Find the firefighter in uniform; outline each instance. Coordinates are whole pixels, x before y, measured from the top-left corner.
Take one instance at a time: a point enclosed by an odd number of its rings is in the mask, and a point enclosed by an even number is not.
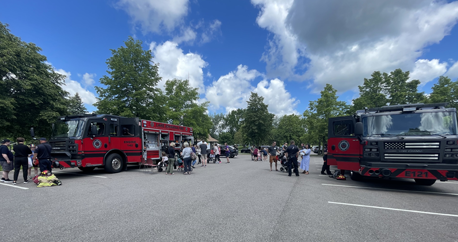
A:
[[[51,153],[52,147],[47,143],[46,138],[40,138],[40,145],[38,145],[36,150],[37,156],[38,161],[39,161],[40,172],[48,171],[51,172],[52,170],[51,165]]]

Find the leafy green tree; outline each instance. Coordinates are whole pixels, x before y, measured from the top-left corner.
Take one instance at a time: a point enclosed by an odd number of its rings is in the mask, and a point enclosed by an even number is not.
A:
[[[157,64],[152,63],[152,55],[150,50],[143,50],[141,41],[129,37],[124,46],[122,46],[115,50],[111,49],[112,55],[106,62],[108,66],[107,75],[103,76],[99,81],[106,87],[95,87],[99,97],[98,102],[94,104],[98,109],[100,113],[106,113],[128,117],[137,117],[159,121],[165,121],[164,100],[162,92],[156,87],[161,78],[158,74],[158,68]]]
[[[241,145],[245,144],[243,136],[242,129],[239,129],[234,135],[233,143],[234,142],[236,144],[243,144]]]
[[[292,114],[290,115],[285,115],[281,117],[278,124],[277,133],[278,140],[274,140],[279,144],[282,144],[291,140],[295,140],[296,144],[297,143],[303,142],[302,141],[301,137],[304,136],[305,132],[304,126],[304,122],[299,115]]]
[[[306,134],[301,138],[305,141],[309,143],[316,144],[316,143],[320,144],[324,143],[327,139],[328,131],[328,122],[329,118],[340,116],[344,116],[348,111],[348,105],[342,101],[338,101],[337,90],[333,88],[331,84],[326,84],[326,85],[323,91],[321,91],[321,96],[318,100],[314,101],[310,101],[309,108],[303,113],[305,126],[306,130]]]
[[[68,108],[68,114],[72,115],[73,114],[82,114],[87,113],[87,110],[83,104],[83,103],[78,93],[76,93],[75,96],[69,98],[68,101],[69,101]]]
[[[366,107],[370,108],[381,107],[387,105],[388,99],[387,97],[386,84],[388,78],[388,74],[384,73],[383,74],[378,71],[376,71],[372,74],[370,79],[364,79],[364,83],[362,86],[358,86],[360,93],[360,97],[353,100],[353,105],[351,109],[352,113],[358,110],[364,109]]]
[[[228,132],[224,132],[219,135],[218,143],[219,142],[221,144],[227,143],[228,144],[233,144],[234,142],[234,141],[231,134]]]
[[[430,103],[439,103],[444,102],[448,103],[448,106],[451,107],[458,108],[458,78],[457,80],[453,82],[450,78],[442,76],[441,76],[436,84],[432,87],[432,91],[428,99],[429,104]]]
[[[219,138],[219,134],[223,132],[224,116],[225,118],[224,114],[220,113],[221,114],[215,114],[211,116],[210,117],[212,121],[212,127],[210,130],[210,135],[214,138],[218,139]]]
[[[404,72],[400,69],[396,69],[396,70],[390,73],[389,78],[386,82],[386,87],[387,87],[386,91],[389,97],[388,100],[389,105],[394,105],[416,103],[422,102],[426,99],[423,92],[418,92],[418,86],[421,82],[418,80],[413,80],[408,83],[409,77],[409,71]]]
[[[248,105],[245,112],[244,118],[242,122],[242,128],[244,131],[244,139],[252,144],[260,145],[262,142],[267,141],[270,131],[272,127],[272,123],[274,115],[268,112],[268,105],[263,102],[264,98],[255,93],[252,92],[249,100],[247,101]]]
[[[207,110],[208,102],[199,105],[197,102],[199,98],[197,88],[192,88],[189,84],[189,80],[179,80],[175,79],[173,80],[168,80],[165,87],[166,93],[166,116],[167,120],[171,120],[173,124],[193,127],[194,135],[200,139],[205,139],[208,137],[211,128],[213,124],[210,117],[207,114]]]
[[[237,131],[240,130],[243,121],[243,117],[245,113],[245,109],[235,109],[237,110],[233,110],[227,114],[224,118],[224,130],[225,130],[231,134],[231,136],[234,136]]]
[[[68,93],[64,91],[61,87],[64,83],[65,76],[57,73],[54,70],[47,62],[47,58],[40,53],[42,49],[33,43],[27,43],[11,33],[7,24],[0,23],[0,114],[0,137],[14,137],[21,136],[30,137],[28,130],[31,126],[35,127],[36,135],[45,136],[49,136],[51,131],[51,125],[59,116],[66,115],[68,103],[66,99]]]

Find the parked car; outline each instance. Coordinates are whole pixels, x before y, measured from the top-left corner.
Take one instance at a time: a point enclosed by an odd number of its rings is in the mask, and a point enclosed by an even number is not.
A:
[[[238,149],[233,146],[229,146],[230,151],[230,155],[229,158],[235,158],[233,157],[238,156]],[[222,146],[221,147],[221,155],[219,156],[225,156],[226,153],[224,149],[225,149],[224,145]]]
[[[322,150],[318,147],[320,146],[314,146],[312,149],[313,152],[320,155],[321,153],[322,155]]]

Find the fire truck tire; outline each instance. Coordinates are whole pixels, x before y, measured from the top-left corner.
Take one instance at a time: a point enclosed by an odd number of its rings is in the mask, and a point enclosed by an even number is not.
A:
[[[355,181],[360,181],[362,179],[362,175],[361,174],[357,172],[351,171],[350,174],[351,179]]]
[[[123,163],[124,163],[122,158],[119,154],[113,153],[108,156],[105,162],[105,170],[108,172],[112,173],[116,173],[122,171],[123,167]]]
[[[81,171],[86,172],[90,172],[94,170],[96,168],[94,167],[78,167]]]
[[[430,186],[434,184],[437,181],[433,179],[414,179],[417,184],[420,185]]]

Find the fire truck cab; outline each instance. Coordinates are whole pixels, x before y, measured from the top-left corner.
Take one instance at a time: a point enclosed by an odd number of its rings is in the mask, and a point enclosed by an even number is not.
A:
[[[162,152],[163,146],[168,146],[170,142],[180,143],[186,141],[193,142],[193,128],[163,123],[135,118],[129,118],[112,115],[102,114],[85,114],[83,115],[73,115],[61,117],[53,125],[51,138],[49,142],[52,148],[51,154],[53,162],[58,162],[60,168],[64,168],[77,167],[84,171],[92,170],[97,167],[103,168],[109,172],[119,172],[127,168],[127,164],[138,163],[148,163],[154,166],[154,163],[162,158]],[[177,146],[175,151],[179,152],[180,146]]]
[[[359,110],[352,116],[330,118],[328,126],[328,165],[336,165],[338,169],[350,171],[352,180],[358,180],[362,177],[395,178],[410,178],[415,179],[416,183],[423,185],[432,185],[437,181],[458,180],[458,141],[456,108],[445,108],[446,103],[436,104],[413,104],[389,106],[378,108]]]

